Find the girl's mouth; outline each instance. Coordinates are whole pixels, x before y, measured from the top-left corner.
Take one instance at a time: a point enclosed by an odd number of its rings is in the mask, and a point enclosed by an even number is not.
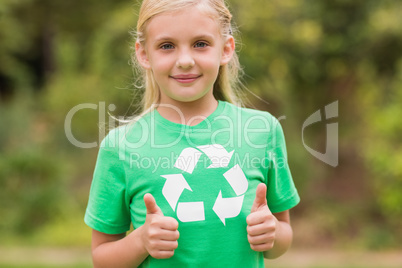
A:
[[[178,74],[180,75],[175,75],[169,76],[178,82],[181,83],[191,83],[198,79],[202,75],[192,74]]]

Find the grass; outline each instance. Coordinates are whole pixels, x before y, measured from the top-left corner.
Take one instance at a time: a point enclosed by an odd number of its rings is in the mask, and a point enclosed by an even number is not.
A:
[[[333,250],[311,249],[306,250],[300,249],[292,249],[283,256],[275,260],[266,260],[266,267],[273,268],[370,268],[391,268],[402,267],[402,254],[398,251],[372,251],[368,252],[360,251]],[[92,267],[90,253],[89,249],[85,248],[30,248],[28,247],[0,248],[0,268],[75,268],[88,268]]]

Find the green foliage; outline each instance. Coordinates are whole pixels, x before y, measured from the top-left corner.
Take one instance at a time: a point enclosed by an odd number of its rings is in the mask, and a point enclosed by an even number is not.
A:
[[[303,201],[295,216],[301,218],[305,215],[322,230],[322,239],[349,239],[348,234],[338,235],[351,224],[361,230],[357,242],[374,249],[377,241],[381,239],[380,248],[396,244],[389,234],[402,238],[399,223],[402,213],[402,159],[401,155],[402,79],[402,25],[400,21],[402,6],[401,1],[346,0],[300,1],[231,0],[229,3],[240,32],[237,45],[241,61],[247,74],[244,78],[249,90],[250,105],[269,111],[277,116],[286,115],[282,122],[287,140],[289,157],[293,175]],[[70,245],[83,244],[88,239],[82,219],[97,149],[87,150],[76,148],[67,140],[64,125],[66,116],[72,108],[83,103],[95,104],[97,108],[80,110],[72,118],[72,134],[82,142],[99,141],[103,134],[98,127],[108,123],[108,111],[116,116],[129,115],[136,109],[137,90],[133,84],[136,78],[131,65],[133,39],[129,33],[135,25],[138,6],[129,1],[104,0],[68,1],[36,0],[2,0],[0,6],[0,212],[4,219],[0,224],[0,236],[4,234],[20,236],[28,234],[33,240],[48,244]],[[305,150],[301,141],[301,126],[308,116],[335,100],[339,100],[340,164],[338,168],[329,168],[316,160]],[[353,190],[365,197],[367,202],[343,200],[342,190],[335,188],[337,176],[350,176],[352,181],[357,173],[345,168],[356,154],[363,164],[355,169],[364,171],[361,187]],[[324,151],[326,134],[324,124],[312,129],[308,139]],[[358,209],[359,225],[354,221],[341,221],[345,217],[352,217]],[[338,197],[322,199],[328,193]],[[328,191],[320,194],[317,185]],[[116,104],[116,110],[108,109],[110,104]],[[77,239],[65,230],[73,230]],[[106,122],[99,122],[99,116],[105,117]],[[258,95],[263,101],[255,99],[252,94]],[[324,213],[324,207],[333,209]]]
[[[400,137],[402,130],[400,119],[402,115],[402,60],[399,60],[393,80],[388,77],[383,77],[374,73],[373,77],[368,81],[370,85],[361,89],[359,92],[362,100],[362,104],[366,109],[367,116],[363,126],[367,129],[364,138],[364,146],[362,146],[362,153],[373,176],[372,183],[377,192],[376,198],[385,219],[396,226],[400,225],[400,220],[402,216],[402,208],[400,204],[402,203],[402,156],[401,152],[402,148],[402,143]]]
[[[0,198],[2,206],[0,208],[3,219],[0,224],[0,231],[7,231],[25,234],[34,232],[40,226],[48,221],[58,213],[63,194],[59,171],[58,163],[35,147],[8,154],[6,158],[0,158],[0,188],[2,189]]]
[[[57,161],[57,156],[48,154],[46,146],[43,146],[43,140],[46,136],[41,127],[41,123],[33,112],[35,108],[34,103],[25,96],[17,98],[19,102],[15,101],[0,106],[0,152],[0,213],[2,217],[0,224],[0,234],[19,234],[24,235],[33,233],[58,213],[64,194],[64,187],[62,172],[64,165]]]

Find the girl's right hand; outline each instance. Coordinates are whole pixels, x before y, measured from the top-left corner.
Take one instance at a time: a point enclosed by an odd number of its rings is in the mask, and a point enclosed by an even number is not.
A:
[[[164,216],[160,208],[158,207],[154,198],[151,194],[148,193],[144,195],[144,201],[147,211],[146,219],[144,224],[142,228],[143,228],[142,236],[141,236],[143,244],[148,253],[153,257],[159,259],[171,258],[174,254],[174,250],[179,246],[177,241],[179,237],[178,227],[178,223],[176,219],[169,217]]]

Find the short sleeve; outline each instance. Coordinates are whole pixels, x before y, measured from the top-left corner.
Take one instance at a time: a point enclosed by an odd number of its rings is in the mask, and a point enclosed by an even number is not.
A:
[[[300,201],[300,197],[294,184],[288,163],[286,145],[283,131],[278,119],[273,119],[270,133],[270,137],[268,141],[267,153],[267,157],[269,160],[269,165],[267,185],[267,201],[271,212],[275,213],[287,210],[297,205]]]
[[[127,196],[125,172],[122,164],[122,160],[119,159],[118,148],[116,138],[112,139],[111,137],[117,137],[111,132],[102,142],[100,147],[96,164],[89,196],[89,199],[84,220],[87,225],[97,231],[109,234],[116,234],[123,233],[129,230],[131,221],[130,218],[129,205]]]

